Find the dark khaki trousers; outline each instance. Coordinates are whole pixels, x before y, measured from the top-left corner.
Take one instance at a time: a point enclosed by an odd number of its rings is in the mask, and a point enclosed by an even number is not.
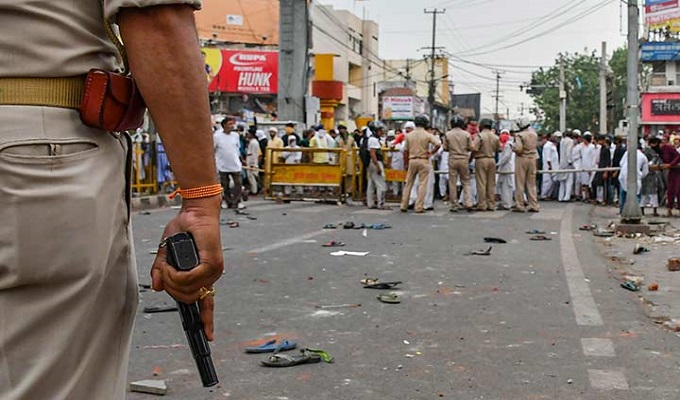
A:
[[[457,180],[460,179],[463,195],[463,206],[468,209],[472,207],[472,197],[470,181],[470,176],[469,163],[468,159],[455,159],[449,158],[449,178],[450,208],[455,210],[458,209]]]
[[[401,209],[405,211],[408,207],[410,194],[414,184],[416,176],[417,176],[420,183],[418,189],[415,207],[415,211],[420,212],[424,210],[424,201],[427,190],[428,175],[429,175],[431,167],[429,160],[425,159],[411,159],[409,163],[406,180],[406,184],[402,196]]]
[[[477,158],[475,161],[475,169],[477,188],[478,203],[477,210],[495,210],[495,182],[496,166],[493,158]]]
[[[129,212],[129,188],[130,164],[128,139],[86,127],[82,124],[76,111],[44,107],[0,106],[0,400],[69,399],[125,399],[127,367],[134,316],[138,301],[137,274],[130,237]]]
[[[516,157],[515,166],[515,193],[516,209],[525,210],[524,203],[524,194],[526,190],[529,207],[532,210],[539,210],[536,185],[536,160],[532,158],[520,157]]]

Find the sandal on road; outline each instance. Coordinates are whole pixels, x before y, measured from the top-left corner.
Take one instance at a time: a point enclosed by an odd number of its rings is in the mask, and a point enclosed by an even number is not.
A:
[[[485,250],[476,250],[463,254],[466,255],[473,255],[484,256],[488,256],[491,254],[492,246],[490,246]]]
[[[535,241],[548,241],[552,240],[552,238],[542,235],[538,235],[531,237],[530,240]]]
[[[598,225],[592,224],[588,225],[584,225],[579,227],[579,230],[584,231],[591,231],[596,229]]]
[[[400,303],[400,299],[399,296],[393,293],[389,293],[391,294],[384,294],[377,297],[378,300],[384,303],[391,304],[396,304]]]
[[[488,237],[483,238],[484,242],[489,243],[503,244],[507,243],[507,241],[503,239],[500,238]]]
[[[393,282],[378,282],[364,285],[364,288],[369,289],[373,289],[386,290],[395,289],[398,285],[402,283],[401,281],[395,281]]]
[[[271,355],[268,360],[261,361],[262,365],[269,367],[288,367],[305,364],[318,363],[323,360],[327,362],[332,362],[332,357],[322,350],[314,349],[302,349],[300,355],[278,354]]]
[[[547,232],[536,229],[534,229],[524,232],[527,234],[537,235],[541,234],[545,234]]]
[[[259,346],[246,347],[245,350],[246,353],[256,354],[273,352],[277,353],[281,351],[285,351],[294,349],[297,345],[295,341],[282,340],[278,345],[276,339],[267,342]]]
[[[322,247],[342,247],[346,244],[340,241],[330,240],[330,241],[322,245]]]

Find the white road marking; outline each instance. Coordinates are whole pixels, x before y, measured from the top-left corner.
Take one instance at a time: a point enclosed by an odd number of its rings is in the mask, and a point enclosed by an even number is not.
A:
[[[283,210],[288,209],[294,207],[299,206],[299,204],[287,203],[289,204],[272,204],[250,207],[249,207],[245,210],[250,211],[262,211]]]
[[[579,262],[577,253],[572,236],[572,231],[573,205],[569,205],[562,219],[561,224],[560,242],[562,262],[565,273],[576,319],[578,325],[587,326],[599,326],[603,325],[603,321],[586,280],[583,270]]]
[[[584,356],[603,357],[615,357],[615,351],[614,346],[612,340],[608,339],[596,338],[582,338],[581,340]]]
[[[327,233],[333,232],[336,230],[321,230],[291,238],[259,248],[253,249],[248,251],[248,253],[262,253],[274,250],[291,245],[300,243],[304,243],[308,240],[315,237],[320,236]]]
[[[588,370],[589,378],[591,386],[595,389],[604,390],[628,390],[629,386],[626,377],[622,371],[591,370]]]

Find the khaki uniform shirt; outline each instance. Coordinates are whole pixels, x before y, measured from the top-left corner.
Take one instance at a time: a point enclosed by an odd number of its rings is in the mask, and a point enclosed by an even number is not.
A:
[[[515,151],[518,157],[522,157],[526,158],[537,159],[538,157],[537,146],[538,148],[538,137],[536,133],[532,130],[525,130],[520,132],[516,135],[515,146]]]
[[[496,153],[500,151],[500,141],[498,137],[490,130],[485,129],[476,135],[475,139],[473,141],[474,154],[474,158],[493,158]]]
[[[469,159],[469,153],[472,149],[472,140],[471,135],[467,131],[460,128],[455,128],[446,133],[443,143],[443,150],[449,152],[449,160],[457,159],[456,160],[462,159],[467,160]]]
[[[117,50],[106,35],[103,21],[101,0],[0,0],[0,71],[0,77],[65,77],[85,74],[92,68],[115,70]],[[140,7],[170,4],[188,4],[198,9],[201,5],[201,0],[105,0],[105,15],[114,23],[120,9],[127,7]]]
[[[406,136],[404,151],[409,153],[409,160],[416,159],[429,159],[429,145],[439,146],[441,143],[437,137],[431,134],[422,128],[416,128],[415,130],[408,134]]]

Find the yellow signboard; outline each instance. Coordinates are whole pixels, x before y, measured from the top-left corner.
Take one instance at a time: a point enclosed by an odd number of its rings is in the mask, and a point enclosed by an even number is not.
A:
[[[311,185],[333,185],[340,186],[342,179],[342,171],[340,165],[293,165],[277,164],[273,170],[272,180],[272,184]]]
[[[389,182],[404,182],[406,181],[406,177],[407,171],[403,170],[402,170],[385,169],[385,180]]]

